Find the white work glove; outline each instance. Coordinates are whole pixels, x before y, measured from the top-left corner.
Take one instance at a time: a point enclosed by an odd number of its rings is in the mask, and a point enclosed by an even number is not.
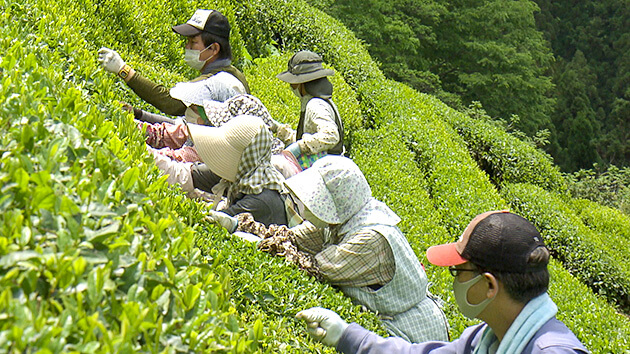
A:
[[[233,233],[236,229],[238,225],[238,221],[236,218],[229,215],[223,212],[220,212],[215,210],[211,210],[205,218],[208,221],[212,223],[216,223],[225,228],[228,232]]]
[[[115,74],[119,73],[126,63],[125,63],[117,52],[105,47],[101,47],[98,52],[98,60],[103,66],[105,70]]]
[[[237,236],[245,241],[249,242],[253,242],[256,243],[262,240],[262,238],[256,235],[249,233],[240,231],[236,231],[232,234],[236,236]]]
[[[296,318],[304,320],[307,325],[307,332],[315,339],[322,342],[323,344],[334,347],[336,346],[348,325],[338,314],[333,311],[320,307],[315,307],[301,311],[296,314]]]
[[[295,131],[293,130],[289,124],[284,124],[277,122],[277,124],[276,131],[274,131],[279,139],[286,143],[288,139],[289,140],[294,140],[289,138],[295,135]]]

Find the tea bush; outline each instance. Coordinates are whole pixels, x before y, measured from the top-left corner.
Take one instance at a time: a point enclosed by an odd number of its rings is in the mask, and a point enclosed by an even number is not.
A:
[[[472,157],[476,160],[481,169],[487,173],[494,184],[498,186],[505,182],[516,183],[524,182],[537,185],[548,190],[561,191],[566,189],[566,183],[557,166],[553,165],[551,157],[530,144],[520,140],[507,132],[499,126],[490,121],[472,117],[466,114],[455,112],[451,114],[444,115],[443,119],[451,124],[464,139]]]
[[[132,127],[131,119],[116,111],[107,120],[96,106],[86,101],[85,92],[67,79],[65,53],[49,47],[35,36],[24,36],[13,27],[3,26],[2,90],[0,94],[2,105],[0,178],[3,186],[0,253],[1,310],[0,347],[9,352],[28,352],[40,349],[50,352],[86,352],[179,351],[255,348],[256,332],[249,336],[234,310],[225,276],[212,270],[193,242],[199,226],[189,226],[180,218],[172,216],[171,211],[200,213],[199,208],[167,186],[150,161],[143,156],[140,133],[135,129],[116,129],[116,125]],[[80,74],[81,63],[76,63],[75,74]]]
[[[574,199],[569,202],[569,206],[580,218],[585,225],[603,235],[613,235],[624,238],[628,243],[630,240],[630,217],[626,214],[616,209],[600,205],[600,204],[584,199]]]
[[[400,227],[427,268],[432,292],[443,298],[453,338],[471,323],[456,310],[447,269],[427,265],[423,253],[429,245],[455,240],[473,216],[482,211],[508,207],[530,218],[542,229],[554,254],[550,294],[559,307],[559,316],[593,352],[627,352],[630,322],[609,303],[622,307],[627,298],[627,269],[612,244],[626,245],[627,220],[609,210],[558,196],[563,187],[546,156],[501,131],[453,110],[438,101],[385,78],[362,45],[341,23],[298,0],[269,0],[221,1],[210,4],[184,0],[143,2],[112,0],[78,2],[27,0],[18,3],[1,0],[0,61],[0,177],[3,193],[0,199],[0,348],[0,352],[47,351],[116,352],[334,352],[310,340],[294,314],[315,304],[331,308],[347,319],[384,334],[375,315],[361,310],[332,287],[315,281],[281,258],[270,257],[202,220],[207,207],[182,197],[179,189],[167,186],[144,149],[143,138],[128,114],[122,114],[117,100],[155,111],[96,63],[96,50],[109,45],[145,76],[167,86],[196,74],[184,65],[181,53],[182,41],[169,27],[187,20],[196,7],[217,8],[230,18],[235,61],[249,77],[252,89],[279,121],[296,124],[300,105],[285,84],[275,78],[295,50],[308,49],[321,54],[334,71],[335,98],[346,125],[346,137],[351,155],[366,175],[376,197],[389,205],[402,219]]]
[[[630,241],[625,237],[612,233],[603,234],[588,228],[560,197],[533,185],[521,184],[508,184],[503,187],[502,193],[514,209],[534,223],[545,237],[545,241],[550,247],[554,256],[558,259],[578,278],[591,287],[598,293],[606,297],[612,302],[617,304],[627,312],[630,307],[630,267],[625,260],[625,251],[630,245]]]

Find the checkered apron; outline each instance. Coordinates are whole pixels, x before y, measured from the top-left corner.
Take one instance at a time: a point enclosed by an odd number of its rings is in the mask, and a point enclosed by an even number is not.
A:
[[[367,287],[358,288],[354,287],[340,287],[343,292],[357,302],[364,305],[378,314],[386,328],[392,335],[398,336],[413,343],[428,341],[448,341],[448,330],[446,317],[434,301],[427,296],[428,279],[421,265],[402,232],[396,226],[380,225],[368,226],[386,237],[395,258],[396,270],[394,277],[391,281],[379,289],[375,291]]]

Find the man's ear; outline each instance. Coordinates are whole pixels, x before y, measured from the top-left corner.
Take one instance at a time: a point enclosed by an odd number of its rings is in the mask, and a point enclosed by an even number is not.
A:
[[[493,298],[498,294],[499,290],[499,282],[495,276],[493,274],[489,273],[484,273],[483,276],[488,285],[487,297],[489,298]]]
[[[218,43],[216,42],[211,45],[212,46],[212,50],[215,51],[213,55],[214,56],[219,54],[221,49],[221,45]]]

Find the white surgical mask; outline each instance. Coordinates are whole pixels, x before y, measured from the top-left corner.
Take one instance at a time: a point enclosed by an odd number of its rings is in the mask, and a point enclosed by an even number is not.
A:
[[[206,62],[209,58],[204,61],[200,60],[199,58],[202,52],[203,52],[209,48],[211,47],[209,46],[204,49],[205,50],[185,49],[185,54],[184,59],[187,64],[191,67],[196,70],[201,71],[204,66]]]
[[[483,275],[481,273],[475,277],[467,281],[463,282],[459,282],[456,276],[453,283],[454,297],[462,314],[468,318],[473,319],[483,311],[487,306],[495,298],[487,298],[478,304],[470,304],[468,301],[467,296],[469,289],[473,286],[478,282],[483,279]]]

